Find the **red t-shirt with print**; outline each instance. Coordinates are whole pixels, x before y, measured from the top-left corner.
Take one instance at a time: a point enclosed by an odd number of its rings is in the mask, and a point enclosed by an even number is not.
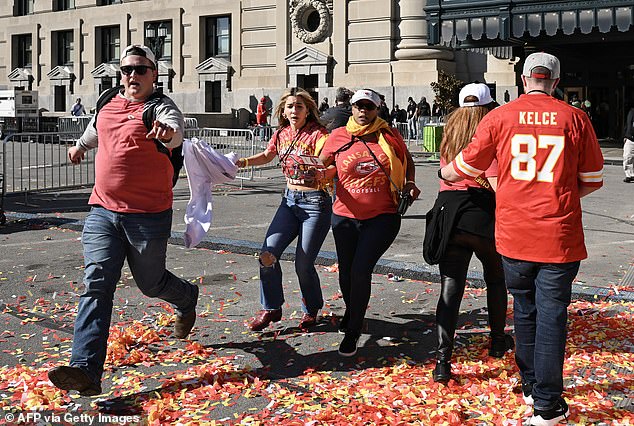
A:
[[[99,145],[95,160],[95,184],[89,201],[90,205],[99,205],[109,210],[125,213],[157,213],[172,208],[172,184],[173,168],[168,156],[158,151],[154,140],[145,138],[148,131],[142,119],[145,102],[133,102],[120,96],[116,96],[99,111],[99,118],[96,123],[97,132],[99,136]]]
[[[333,130],[328,138],[321,155],[327,157],[334,157],[339,181],[336,187],[336,199],[333,205],[333,212],[338,215],[363,220],[372,218],[384,213],[396,213],[397,207],[392,197],[391,184],[385,172],[390,173],[390,163],[388,157],[379,145],[377,139],[366,141],[367,145],[358,140],[347,149],[335,154],[336,151],[351,141],[351,136],[344,127]],[[400,137],[392,135],[390,138],[400,159],[402,155],[407,149]],[[369,152],[368,146],[382,165],[385,173]]]
[[[289,184],[300,185],[307,185],[302,178],[297,178],[291,175],[292,167],[285,167],[285,165],[291,166],[296,163],[304,161],[299,156],[316,156],[315,150],[319,140],[327,137],[328,133],[327,129],[319,124],[314,122],[308,122],[305,126],[296,132],[289,125],[274,133],[268,144],[267,151],[278,155],[282,164],[282,170]]]

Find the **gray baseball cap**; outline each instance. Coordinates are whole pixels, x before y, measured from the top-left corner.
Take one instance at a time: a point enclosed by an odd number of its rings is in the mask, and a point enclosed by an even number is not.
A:
[[[526,58],[523,68],[523,72],[522,75],[532,78],[547,79],[556,79],[560,77],[560,62],[558,58],[550,54],[543,52],[538,52],[530,55]],[[532,72],[536,67],[541,67],[549,70],[549,73],[537,72]]]

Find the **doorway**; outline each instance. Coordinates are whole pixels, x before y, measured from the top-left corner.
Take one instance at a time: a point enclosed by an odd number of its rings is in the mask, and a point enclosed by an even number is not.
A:
[[[319,100],[318,97],[318,90],[319,76],[316,74],[309,74],[305,75],[300,73],[297,77],[298,86],[306,90],[311,96],[315,101],[318,105]]]
[[[64,112],[67,110],[66,105],[66,86],[62,85],[55,85],[54,88],[54,112]]]

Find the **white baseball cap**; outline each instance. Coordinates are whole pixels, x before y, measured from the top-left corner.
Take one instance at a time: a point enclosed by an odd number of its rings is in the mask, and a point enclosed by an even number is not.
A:
[[[379,95],[374,91],[370,89],[362,89],[355,92],[350,101],[352,105],[353,104],[361,100],[368,100],[375,104],[377,107],[380,106],[381,102]]]
[[[135,56],[133,55],[143,56],[149,59],[156,67],[156,60],[154,54],[149,47],[142,45],[138,44],[134,44],[128,46],[123,49],[121,55],[120,62],[127,56]]]
[[[483,106],[487,105],[493,102],[493,100],[490,94],[490,89],[486,84],[482,83],[472,83],[466,85],[460,90],[459,97],[459,103],[460,107]],[[468,96],[473,96],[477,98],[477,101],[465,101],[465,98],[470,97]]]
[[[560,77],[560,62],[558,58],[550,54],[543,52],[539,52],[529,55],[526,59],[523,68],[523,75],[527,77],[543,79],[556,79]],[[542,67],[547,69],[550,73],[536,73],[532,70],[537,67]]]

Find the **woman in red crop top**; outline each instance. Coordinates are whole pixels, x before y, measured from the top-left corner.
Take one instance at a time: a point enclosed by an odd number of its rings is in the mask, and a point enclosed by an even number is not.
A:
[[[494,192],[497,176],[497,164],[495,161],[479,180],[465,180],[455,183],[440,181],[440,191],[434,206],[428,215],[427,232],[448,233],[447,246],[442,254],[438,254],[441,279],[441,292],[436,311],[436,318],[438,338],[437,361],[432,378],[437,382],[448,382],[451,377],[451,359],[460,305],[465,289],[467,272],[471,258],[474,252],[483,265],[484,279],[487,286],[487,303],[491,340],[489,354],[495,357],[502,357],[506,351],[514,346],[512,337],[504,334],[507,306],[507,293],[500,255],[496,251],[494,238],[495,204]],[[491,98],[488,86],[480,82],[464,86],[459,95],[460,108],[449,114],[440,148],[441,167],[451,162],[470,142],[478,124],[495,104]],[[449,220],[440,220],[435,224],[430,218],[433,211],[439,216],[454,217],[453,223]]]
[[[390,246],[400,230],[401,218],[397,211],[398,193],[402,191],[410,195],[413,201],[420,193],[415,183],[415,171],[412,159],[399,133],[378,116],[380,97],[375,91],[368,89],[356,91],[351,100],[353,113],[346,126],[333,130],[326,143],[320,157],[329,170],[336,170],[338,178],[336,193],[337,197],[333,207],[332,226],[339,265],[339,282],[346,308],[338,329],[346,335],[339,346],[339,354],[343,356],[355,356],[371,292],[371,280],[373,269],[380,258]]]
[[[282,271],[278,260],[291,242],[297,238],[295,265],[301,291],[303,316],[299,323],[300,328],[305,329],[315,325],[318,320],[318,313],[324,304],[318,274],[313,264],[329,230],[332,207],[331,195],[325,190],[324,171],[316,157],[328,134],[326,128],[320,123],[317,107],[309,93],[300,88],[291,88],[282,95],[274,114],[279,123],[279,128],[274,134],[265,150],[247,158],[240,158],[237,164],[240,168],[267,164],[278,156],[287,182],[287,187],[266,235],[260,254],[260,284],[262,308],[249,323],[249,328],[254,331],[261,331],[271,323],[281,321],[284,298],[282,283]]]

